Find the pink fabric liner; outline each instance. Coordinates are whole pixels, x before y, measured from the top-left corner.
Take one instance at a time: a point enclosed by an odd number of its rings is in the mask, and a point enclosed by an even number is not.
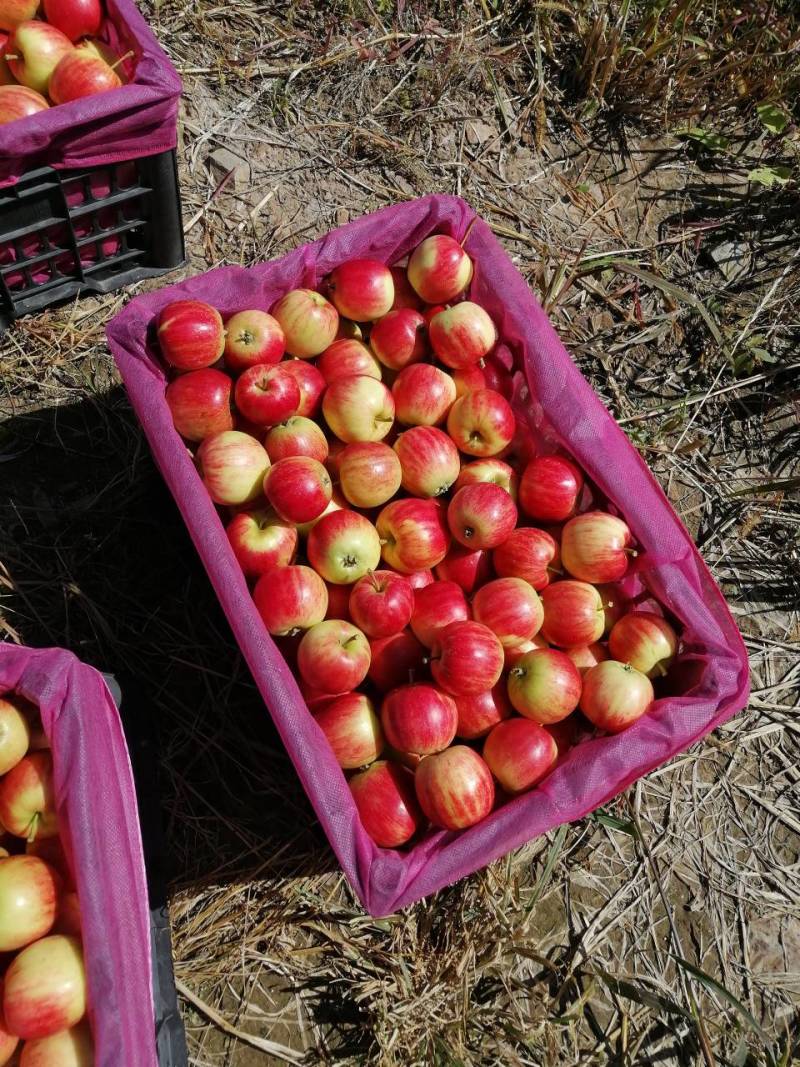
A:
[[[74,168],[121,161],[158,153],[175,147],[177,142],[177,111],[181,88],[180,78],[132,0],[106,0],[108,15],[101,37],[121,55],[132,49],[134,56],[126,66],[129,73],[135,63],[135,79],[121,88],[61,105],[0,127],[0,186],[17,181],[26,172],[38,167]]]
[[[647,467],[577,369],[527,285],[485,223],[459,198],[435,195],[388,208],[350,223],[276,261],[249,268],[225,267],[135,299],[108,324],[109,343],[160,470],[172,492],[271,715],[342,866],[366,910],[383,916],[467,875],[557,825],[579,819],[703,736],[745,705],[749,689],[747,660],[743,644],[723,599],[689,537]],[[510,802],[476,826],[462,833],[432,832],[407,851],[381,850],[363,831],[343,774],[300,694],[295,679],[264,628],[226,538],[223,525],[172,422],[164,397],[165,378],[152,337],[153,318],[164,305],[179,297],[208,301],[226,316],[251,306],[269,309],[280,295],[297,286],[315,287],[334,266],[353,256],[372,256],[392,265],[403,258],[425,237],[437,231],[461,240],[474,220],[465,244],[476,265],[470,293],[495,319],[505,346],[525,372],[532,397],[524,411],[535,439],[553,438],[573,454],[601,491],[625,516],[644,555],[638,560],[638,573],[683,629],[682,669],[695,667],[695,681],[683,695],[657,701],[650,713],[621,735],[591,739],[577,745],[539,788]]]
[[[126,744],[116,707],[100,674],[63,649],[32,649],[0,643],[0,695],[13,690],[37,705],[52,748],[57,805],[65,850],[69,858],[79,895],[89,992],[89,1012],[96,1049],[95,1067],[157,1066],[155,1042],[148,898],[134,784]]]

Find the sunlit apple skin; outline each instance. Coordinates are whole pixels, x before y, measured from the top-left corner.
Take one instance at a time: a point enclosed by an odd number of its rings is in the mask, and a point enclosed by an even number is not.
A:
[[[652,612],[638,612],[625,615],[615,624],[609,636],[609,650],[612,658],[630,665],[651,679],[665,675],[675,659],[678,647],[678,639],[673,627],[662,617]]]
[[[366,441],[349,443],[340,454],[337,460],[339,482],[341,490],[347,501],[357,507],[368,508],[381,506],[393,497],[399,489],[402,481],[402,469],[400,459],[391,447],[381,442]]]
[[[349,260],[341,264],[331,272],[327,283],[331,298],[342,316],[357,322],[375,321],[388,313],[394,301],[394,285],[391,272],[388,267],[374,259],[362,258]]]
[[[381,723],[369,698],[360,693],[351,692],[336,698],[326,707],[315,715],[315,720],[324,733],[340,766],[344,769],[355,769],[371,763],[379,757],[384,747],[384,737]]]
[[[282,365],[273,366],[257,365],[243,372],[236,382],[234,392],[236,407],[245,418],[257,425],[272,426],[284,421],[296,413],[300,403],[299,385],[292,375],[284,373]]]
[[[222,355],[225,342],[224,326],[219,312],[208,304],[192,300],[178,300],[166,305],[159,314],[157,320],[157,334],[162,355],[170,365],[180,370],[196,370],[205,368],[216,362]]]
[[[506,692],[506,686],[502,680],[490,690],[475,694],[459,696],[455,698],[458,716],[456,733],[458,737],[468,740],[483,738],[495,725],[511,716],[512,708]]]
[[[12,1057],[19,1044],[19,1038],[9,1032],[6,1026],[2,1008],[2,996],[3,990],[2,979],[0,979],[0,1065],[10,1064],[12,1061]],[[16,1059],[13,1062],[18,1065],[20,1060]]]
[[[370,649],[368,640],[361,630],[345,620],[324,620],[311,628],[304,635],[297,650],[297,664],[301,677],[310,685],[328,693],[347,693],[360,684],[366,677],[370,662]]]
[[[392,385],[392,392],[395,402],[395,412],[398,422],[408,426],[435,426],[444,422],[450,409],[456,398],[455,383],[447,373],[429,363],[416,363],[402,369]]]
[[[558,544],[550,534],[545,531],[532,527],[521,527],[511,531],[507,539],[495,548],[492,554],[492,563],[497,574],[502,577],[519,577],[530,583],[537,591],[541,591],[550,583],[551,577],[559,569],[560,559]]]
[[[428,757],[421,762],[415,773],[416,794],[423,812],[434,825],[449,830],[461,830],[478,823],[490,813],[494,804],[495,792],[491,771],[482,758],[468,746],[454,745],[440,753]]]
[[[566,570],[577,579],[594,583],[608,583],[620,579],[627,571],[631,554],[632,535],[627,525],[622,519],[601,511],[593,511],[576,516],[568,521],[563,528],[561,539],[561,559]]]
[[[407,271],[408,280],[421,298],[428,304],[443,304],[453,299],[465,290],[472,278],[473,268],[472,261],[457,241],[446,235],[434,235],[421,242],[410,256]]]
[[[491,458],[472,461],[462,467],[455,485],[457,490],[471,484],[490,483],[497,485],[506,490],[516,502],[518,487],[518,478],[516,473],[510,465],[498,459]]]
[[[286,343],[282,328],[278,322],[272,315],[257,309],[240,311],[230,317],[225,325],[226,333],[224,351],[225,363],[235,374],[244,371],[255,365],[274,365],[281,361],[286,349]]]
[[[74,43],[81,38],[98,34],[101,28],[103,19],[103,11],[100,0],[44,0],[43,6],[45,19],[67,36]]]
[[[464,301],[444,310],[431,319],[429,329],[430,343],[437,359],[452,369],[459,369],[476,364],[488,354],[497,342],[497,330],[491,318],[482,307],[469,301]]]
[[[496,634],[504,648],[516,646],[525,641],[531,640],[540,630],[543,619],[543,610],[538,594],[525,580],[513,577],[497,578],[485,584],[475,594],[472,604],[474,618],[488,627]]]
[[[275,636],[290,635],[310,628],[325,619],[328,602],[327,588],[321,577],[310,567],[298,565],[271,568],[257,582],[253,594],[256,607],[268,631]]]
[[[421,360],[428,353],[428,330],[424,317],[417,311],[410,308],[404,308],[391,311],[375,323],[370,334],[370,345],[375,355],[383,365],[393,370],[400,370]]]
[[[380,760],[350,779],[349,786],[364,829],[369,836],[380,848],[396,848],[408,842],[425,822],[416,797],[413,775],[406,769],[386,760]]]
[[[601,597],[594,586],[580,581],[566,580],[550,584],[540,593],[544,612],[544,619],[540,633],[548,643],[566,648],[592,644],[602,637],[605,625],[605,619]]]
[[[287,353],[295,357],[306,359],[319,355],[335,340],[339,324],[338,310],[322,295],[310,289],[297,289],[285,294],[272,309],[272,315],[277,321],[284,334]]]
[[[630,726],[648,711],[654,699],[652,682],[642,673],[629,665],[613,660],[607,660],[590,669],[583,678],[583,689],[580,701],[580,709],[594,726],[609,733],[619,733]]]
[[[304,456],[314,459],[322,463],[327,459],[329,451],[328,443],[322,430],[314,421],[303,416],[294,415],[271,428],[264,439],[264,446],[272,463],[291,457]]]
[[[29,747],[31,735],[29,722],[23,712],[19,702],[12,697],[0,698],[0,776],[5,774],[20,762],[27,752]]]
[[[581,695],[581,676],[577,668],[564,652],[554,649],[537,649],[522,656],[508,672],[508,694],[513,707],[522,715],[541,724],[547,724],[559,721],[576,709]]]
[[[47,91],[53,104],[63,104],[86,97],[110,91],[122,85],[121,77],[104,60],[82,49],[75,49],[62,56],[52,73],[48,83]]]
[[[433,583],[436,579],[433,573],[430,569],[423,569],[410,572],[405,575],[408,579],[413,589],[417,590],[425,587]]]
[[[383,383],[369,376],[355,375],[336,379],[328,387],[323,397],[322,410],[328,426],[339,439],[345,442],[382,440],[390,431],[394,420],[394,401],[391,393]]]
[[[411,619],[411,629],[422,644],[431,649],[439,632],[452,622],[465,621],[471,619],[471,611],[462,588],[453,581],[436,581],[420,589],[414,590],[414,604]]]
[[[608,652],[605,646],[596,641],[594,644],[573,647],[565,650],[566,654],[571,660],[582,676],[593,667],[609,658]]]
[[[11,35],[5,53],[8,66],[18,82],[42,94],[47,93],[50,77],[63,56],[74,50],[70,39],[54,26],[40,20],[32,19],[18,24]]]
[[[401,631],[408,625],[414,611],[415,593],[407,578],[392,571],[378,570],[361,578],[352,588],[349,600],[349,613],[352,620],[369,638],[386,637]]]
[[[307,523],[322,515],[332,497],[332,484],[328,472],[319,461],[307,456],[295,456],[280,460],[268,469],[264,482],[264,491],[268,501],[280,518],[292,523]]]
[[[54,837],[58,832],[58,820],[55,801],[52,758],[50,752],[45,750],[29,753],[0,780],[0,822],[11,834],[28,839]]]
[[[466,454],[481,457],[492,457],[503,451],[512,441],[515,433],[515,418],[509,402],[495,390],[483,389],[468,393],[457,399],[451,408],[447,420],[447,429],[459,449]]]
[[[284,372],[290,374],[297,382],[300,392],[300,401],[296,414],[303,417],[312,418],[316,416],[321,409],[322,397],[326,388],[326,383],[324,377],[315,366],[300,359],[291,359],[282,361],[281,365]]]
[[[12,31],[21,23],[33,19],[39,6],[39,0],[4,0],[0,7],[0,31]]]
[[[520,483],[519,500],[522,511],[531,518],[540,522],[553,523],[564,521],[574,514],[584,481],[582,473],[573,462],[561,456],[552,455],[533,458],[526,466]]]
[[[431,655],[431,671],[438,685],[453,696],[470,695],[491,689],[498,682],[504,666],[503,648],[497,636],[485,625],[475,621],[453,622],[438,633]]]
[[[388,743],[399,752],[428,755],[441,751],[450,744],[455,736],[457,723],[457,712],[455,703],[452,697],[428,683],[418,683],[397,687],[386,696],[381,707],[381,721]]]
[[[502,788],[511,795],[517,795],[534,787],[548,774],[555,764],[558,754],[558,748],[553,738],[539,723],[524,719],[513,718],[494,726],[483,744],[482,754],[484,759]]]
[[[0,126],[36,113],[48,109],[49,105],[46,99],[36,91],[20,85],[12,84],[0,84]]]
[[[315,525],[309,534],[306,548],[309,562],[325,580],[334,584],[352,584],[369,572],[377,569],[381,556],[381,546],[378,531],[362,514],[348,510],[338,510],[323,516]]]
[[[0,859],[0,952],[14,951],[46,935],[51,929],[55,920],[61,880],[53,868],[36,856],[22,854]]]
[[[95,1061],[94,1046],[88,1024],[83,1023],[78,1026],[37,1040],[26,1042],[19,1063],[19,1067],[94,1067]]]
[[[45,1037],[71,1027],[81,1020],[86,1011],[86,978],[79,939],[60,935],[50,935],[27,946],[13,959],[5,975],[3,995],[3,1008],[9,1032],[27,1040]]]
[[[371,659],[368,675],[370,679],[382,692],[386,693],[400,685],[409,684],[420,677],[423,673],[427,652],[410,630],[384,638],[373,639],[370,643]]]
[[[389,567],[406,574],[435,567],[446,555],[450,545],[450,536],[447,528],[445,510],[440,501],[433,499],[405,498],[388,503],[380,513],[375,523],[382,545],[382,557]]]
[[[316,365],[328,384],[339,378],[358,376],[371,377],[379,381],[382,377],[381,365],[364,343],[354,338],[343,338],[333,342],[318,359]]]
[[[248,434],[235,430],[231,430],[208,436],[200,445],[196,454],[196,460],[200,474],[212,500],[218,504],[233,506],[248,503],[261,495],[264,477],[270,465],[269,457],[261,444]]]
[[[473,550],[456,543],[450,549],[443,561],[436,566],[436,577],[441,581],[455,582],[465,593],[469,593],[488,579],[492,574],[490,555],[487,551],[480,549]]]
[[[453,536],[460,544],[472,549],[491,549],[507,540],[517,521],[517,509],[509,493],[493,483],[483,482],[465,486],[457,491],[449,503],[447,514],[448,525]]]
[[[413,496],[424,497],[442,496],[453,484],[458,476],[460,468],[460,458],[457,448],[447,434],[435,427],[417,426],[404,431],[395,442],[394,449],[401,463],[402,475],[402,487]]]
[[[231,404],[232,382],[228,375],[211,368],[205,368],[180,375],[166,387],[165,398],[171,413],[176,430],[188,441],[199,442],[211,435],[233,429],[233,416]]]
[[[422,309],[423,302],[410,283],[404,266],[391,266],[390,270],[394,286],[394,296],[392,310],[403,308],[411,308],[418,311]]]

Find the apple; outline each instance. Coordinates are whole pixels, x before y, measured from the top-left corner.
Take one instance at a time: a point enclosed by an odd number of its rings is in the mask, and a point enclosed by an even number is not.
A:
[[[534,520],[550,523],[562,522],[574,514],[584,481],[582,473],[574,463],[562,456],[551,455],[533,458],[526,466],[520,483],[519,500],[523,512]]]
[[[519,718],[513,718],[495,725],[484,742],[482,756],[503,789],[509,794],[514,795],[527,791],[540,782],[554,766],[558,755],[558,749],[555,741],[539,723]]]
[[[5,975],[3,995],[3,1009],[7,1026],[10,1032],[26,1040],[46,1037],[73,1026],[83,1018],[86,1010],[86,978],[80,942],[77,938],[51,934],[27,946],[12,961]]]
[[[232,381],[229,376],[215,369],[205,368],[180,375],[167,386],[165,397],[177,432],[190,442],[199,442],[211,435],[233,429],[233,416],[231,406]]]
[[[350,779],[349,787],[364,829],[370,838],[381,848],[395,848],[407,843],[422,826],[424,819],[416,797],[413,775],[406,769],[386,760],[376,762]]]
[[[8,1032],[2,1010],[2,979],[0,979],[0,1065],[13,1064],[19,1067],[19,1058],[12,1059],[19,1043],[19,1037]]]
[[[62,32],[74,43],[84,37],[94,36],[99,33],[103,22],[103,9],[100,0],[44,0],[43,7],[45,20]]]
[[[604,633],[605,620],[602,601],[600,595],[594,586],[581,581],[563,580],[551,584],[541,591],[541,598],[544,611],[544,619],[541,630],[542,637],[549,643],[567,648],[592,644],[600,639]]]
[[[422,672],[425,662],[426,650],[409,630],[405,630],[400,633],[383,638],[373,639],[370,643],[371,660],[368,675],[371,681],[383,692],[387,692],[400,685],[412,683]]]
[[[447,512],[447,520],[451,533],[460,544],[473,549],[491,549],[507,540],[517,521],[517,509],[511,496],[506,490],[490,482],[481,482],[465,486],[457,491],[450,501]]]
[[[622,577],[628,569],[629,557],[635,554],[631,548],[632,536],[627,524],[620,518],[601,511],[590,511],[570,519],[563,528],[561,538],[561,556],[564,567],[577,579],[594,583],[614,582]]]
[[[94,1047],[88,1023],[83,1023],[75,1027],[25,1043],[19,1063],[19,1067],[94,1067],[95,1061]]]
[[[0,699],[0,776],[5,774],[20,762],[26,754],[29,748],[31,732],[29,722],[19,706],[19,702],[8,694]]]
[[[394,287],[391,270],[378,260],[364,258],[346,261],[334,269],[329,276],[328,286],[332,299],[340,314],[346,318],[359,322],[373,321],[387,315],[394,301]]]
[[[281,520],[275,512],[267,507],[238,512],[225,529],[236,559],[246,577],[257,578],[271,568],[287,566],[292,563],[297,549],[298,539],[297,531],[291,524]]]
[[[116,71],[123,85],[129,81],[125,68],[130,60],[132,52],[122,57],[101,39],[96,37],[86,37],[75,46],[77,51],[101,60]],[[122,184],[124,174],[126,179],[128,174],[132,175],[129,181],[125,180],[124,186],[129,186],[135,184],[135,169],[129,161],[126,167],[126,172],[120,172],[119,179]],[[97,179],[102,177],[98,174]]]
[[[350,621],[350,617],[349,602],[353,587],[349,585],[337,585],[325,582],[328,594],[328,607],[325,616],[326,619],[337,619]]]
[[[583,689],[580,700],[580,709],[594,726],[609,733],[618,733],[630,726],[649,710],[654,698],[653,686],[647,676],[629,665],[613,660],[607,660],[588,670],[583,680]]]
[[[331,499],[332,485],[330,477],[324,466],[317,460],[307,456],[293,456],[278,461],[268,469],[264,482],[264,491],[268,501],[280,518],[292,523],[305,523],[321,516]]]
[[[460,450],[470,455],[485,457],[495,456],[506,448],[514,438],[515,428],[515,418],[509,402],[499,393],[490,389],[481,389],[464,395],[457,399],[451,408],[447,420],[448,432]]]
[[[335,307],[319,293],[309,289],[296,289],[286,294],[273,306],[272,315],[277,321],[283,332],[288,353],[298,358],[307,359],[321,354],[335,339],[339,324],[339,315]]]
[[[427,238],[418,245],[410,257],[407,269],[407,277],[414,289],[427,304],[439,304],[448,302],[464,291],[469,284],[473,273],[472,261],[457,241],[447,235],[439,234]]]
[[[393,569],[406,574],[434,567],[444,559],[450,545],[450,537],[447,529],[445,511],[440,501],[432,499],[406,498],[390,502],[379,514],[376,523],[384,561]]]
[[[394,286],[394,298],[392,306],[392,310],[400,308],[410,308],[420,311],[423,306],[423,302],[410,283],[405,266],[395,265],[390,268]]]
[[[513,394],[513,378],[509,371],[494,356],[490,356],[481,363],[459,368],[453,371],[453,376],[458,396],[483,389],[491,389],[500,393],[508,400]]]
[[[383,365],[393,370],[400,370],[421,360],[428,353],[427,324],[420,312],[410,308],[402,308],[390,311],[373,325],[370,335],[370,345],[375,355]]]
[[[0,821],[7,831],[15,835],[30,840],[55,836],[58,832],[58,817],[56,812],[52,757],[48,751],[30,752],[0,780]]]
[[[609,649],[612,659],[627,663],[651,679],[666,674],[676,657],[678,646],[678,638],[673,628],[663,617],[651,612],[639,612],[625,615],[614,625],[609,637]]]
[[[326,388],[325,379],[316,366],[300,359],[295,358],[282,361],[281,366],[284,373],[290,374],[297,382],[300,393],[300,402],[296,414],[303,417],[312,418],[320,412],[322,397]]]
[[[491,563],[489,553],[481,549],[471,549],[459,544],[455,544],[451,548],[445,558],[436,567],[436,577],[441,581],[448,581],[457,583],[466,593],[470,593],[488,579],[492,573]]]
[[[497,330],[493,321],[483,308],[471,301],[464,301],[442,311],[431,319],[429,328],[430,344],[438,360],[453,369],[459,369],[476,364],[488,354],[497,342]]]
[[[388,743],[398,751],[423,755],[429,755],[447,748],[455,736],[458,716],[455,703],[452,697],[429,684],[419,683],[397,687],[386,696],[381,707],[381,723]]]
[[[539,633],[531,639],[524,641],[517,645],[504,648],[504,665],[507,670],[513,667],[525,653],[533,650],[551,647],[542,639]]]
[[[563,760],[570,748],[574,745],[579,734],[583,717],[577,712],[558,722],[544,726],[547,733],[553,738],[558,751],[557,764]]]
[[[421,762],[415,774],[415,786],[418,800],[424,813],[433,825],[449,830],[462,830],[479,822],[491,812],[495,797],[494,783],[490,769],[481,757],[468,746],[454,745],[440,753],[428,757]]]
[[[433,647],[438,633],[452,622],[465,621],[472,617],[463,589],[453,581],[436,581],[426,586],[413,591],[413,612],[411,618],[411,628],[418,640],[429,649]]]
[[[604,613],[604,632],[608,635],[616,623],[630,607],[630,601],[621,591],[617,585],[612,583],[607,584],[602,583],[595,585],[602,601]]]
[[[547,724],[559,721],[576,709],[581,695],[581,676],[577,668],[564,652],[550,648],[527,652],[510,668],[508,678],[508,695],[513,706],[520,714],[541,724]]]
[[[306,548],[309,562],[325,580],[334,584],[351,584],[377,568],[381,557],[381,543],[377,529],[360,513],[348,510],[337,510],[323,516],[315,525],[309,534]]]
[[[402,487],[412,495],[420,497],[433,497],[443,495],[455,481],[460,469],[460,459],[458,451],[449,436],[437,427],[417,426],[409,429],[400,434],[393,447],[400,461],[402,472]]]
[[[24,86],[13,84],[6,85],[0,84],[0,126],[50,108],[48,102],[41,94]]]
[[[39,837],[32,841],[26,841],[25,854],[38,857],[44,861],[62,877],[67,885],[72,883],[70,870],[64,850],[62,841],[59,836],[44,838]]]
[[[525,641],[531,640],[540,630],[543,619],[543,609],[537,592],[525,580],[514,577],[503,577],[489,582],[481,587],[474,596],[472,605],[474,618],[488,627],[496,634],[504,648],[516,646]]]
[[[421,589],[431,584],[436,580],[433,573],[430,569],[421,569],[421,570],[410,572],[405,575],[414,590]]]
[[[433,318],[442,311],[447,309],[445,304],[436,304],[434,305],[428,305],[422,309],[422,313],[428,327]]]
[[[552,574],[556,573],[560,561],[559,546],[551,535],[545,531],[532,527],[521,527],[511,531],[507,539],[496,547],[492,554],[492,563],[497,574],[502,577],[515,577],[523,579],[539,591],[543,590],[550,582]]]
[[[307,537],[316,524],[325,516],[337,511],[343,510],[347,510],[346,502],[339,492],[337,488],[334,488],[331,499],[322,514],[316,518],[308,522],[295,524],[295,528],[300,536]]]
[[[0,5],[0,31],[12,31],[21,23],[33,19],[39,7],[39,0],[1,0]]]
[[[566,654],[582,676],[592,667],[608,659],[609,655],[604,645],[595,642],[588,645],[576,646],[565,650]]]
[[[363,576],[352,588],[349,601],[349,614],[353,621],[369,638],[386,637],[403,630],[409,622],[414,611],[415,593],[407,578],[392,571],[378,570]]]
[[[161,310],[156,321],[158,341],[164,359],[172,366],[179,370],[196,370],[205,368],[216,362],[222,355],[225,344],[225,334],[222,319],[218,311],[209,305],[196,300],[178,300],[170,303]]]
[[[382,440],[390,431],[394,420],[394,401],[391,393],[383,383],[366,375],[354,375],[336,379],[329,385],[323,397],[322,410],[328,426],[339,439],[345,442]]]
[[[71,890],[63,893],[58,904],[55,923],[53,929],[53,933],[60,933],[78,937],[82,936],[82,926],[80,909],[77,892]]]
[[[293,415],[270,429],[264,440],[264,446],[272,463],[291,457],[304,456],[312,458],[322,463],[327,459],[329,452],[328,442],[322,430],[313,420],[303,416]]]
[[[236,382],[234,393],[235,402],[238,409],[245,418],[257,425],[266,426],[273,426],[296,414],[300,401],[299,385],[292,375],[285,374],[281,366],[256,365],[243,372]]]
[[[230,317],[225,325],[225,338],[224,353],[226,365],[236,374],[257,365],[274,365],[281,361],[286,349],[286,343],[282,328],[278,322],[272,315],[257,309],[250,309],[236,313]]]
[[[261,444],[248,434],[235,430],[231,430],[214,434],[202,441],[196,453],[196,461],[200,475],[212,500],[217,504],[232,506],[248,503],[261,495],[265,476],[270,464],[269,457]]]
[[[504,666],[503,648],[497,636],[484,624],[474,621],[458,621],[450,624],[438,633],[432,650],[431,669],[434,679],[442,689],[454,696],[471,695],[491,689],[499,679]]]
[[[400,459],[391,447],[379,441],[362,441],[346,445],[337,462],[340,487],[345,499],[356,507],[371,508],[383,505],[394,496],[401,486],[402,470]]]
[[[337,697],[315,716],[315,720],[324,733],[339,764],[344,769],[355,769],[371,763],[379,757],[384,747],[384,738],[381,723],[369,698],[361,693],[351,692]],[[324,627],[330,623],[321,623]]]
[[[0,952],[8,952],[17,950],[49,933],[55,920],[61,880],[53,868],[36,856],[22,854],[0,859]]]
[[[368,640],[361,630],[346,620],[323,620],[312,627],[304,634],[297,651],[297,664],[300,675],[309,684],[324,692],[335,693],[347,693],[361,683],[366,677],[370,662],[370,648]]]
[[[122,82],[117,72],[103,60],[81,49],[73,49],[60,58],[48,82],[47,91],[54,104],[64,104],[82,98],[106,92],[120,87]]]
[[[37,19],[31,19],[20,23],[14,28],[5,51],[5,58],[12,73],[19,83],[42,94],[46,94],[51,76],[63,56],[74,51],[72,43],[67,36],[55,27]]]
[[[328,602],[326,584],[312,568],[300,564],[271,568],[260,577],[253,592],[254,602],[269,633],[273,635],[289,635],[311,628],[325,618]]]
[[[317,367],[328,385],[338,378],[356,376],[367,376],[379,380],[383,377],[380,364],[371,351],[359,339],[337,339],[322,353],[317,362]]]
[[[391,387],[395,403],[395,414],[398,421],[409,426],[434,426],[444,422],[450,409],[456,398],[455,383],[447,373],[429,363],[416,363],[402,369]]]
[[[510,717],[512,712],[505,685],[501,680],[490,690],[475,694],[463,695],[455,698],[458,715],[457,736],[464,739],[471,740],[482,738],[498,723]]]
[[[498,459],[488,458],[473,461],[463,466],[455,483],[455,488],[459,489],[471,484],[490,483],[497,485],[506,490],[516,502],[518,487],[518,478],[516,473],[510,465]]]

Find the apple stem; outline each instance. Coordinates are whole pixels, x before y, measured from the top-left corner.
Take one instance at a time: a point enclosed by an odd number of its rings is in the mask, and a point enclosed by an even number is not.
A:
[[[41,816],[41,812],[36,812],[33,816],[29,824],[26,838],[28,842],[33,843],[36,839],[39,823]]]
[[[118,58],[114,63],[110,65],[110,70],[115,70],[120,64],[133,57],[135,53],[133,50],[129,50],[128,52]]]
[[[3,58],[6,60],[17,60],[20,58],[19,55],[6,53],[3,53],[1,58]]]
[[[656,664],[656,668],[658,672],[659,676],[663,677],[667,675],[668,671],[666,667],[660,662]]]
[[[554,574],[561,575],[565,572],[561,569],[555,567],[547,566],[546,568],[547,572]]]
[[[624,552],[632,558],[639,556],[637,550],[633,548],[624,548]]]
[[[367,574],[373,586],[376,591],[380,591],[380,584],[375,575],[374,570],[368,568]]]

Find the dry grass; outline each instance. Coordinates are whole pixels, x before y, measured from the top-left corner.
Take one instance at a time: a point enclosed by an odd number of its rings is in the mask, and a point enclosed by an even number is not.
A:
[[[2,524],[3,627],[9,640],[66,644],[91,663],[140,678],[160,725],[176,961],[193,1065],[226,1067],[289,1062],[471,1065],[674,1064],[788,1065],[798,1054],[800,979],[798,724],[800,561],[798,550],[800,266],[797,139],[798,21],[791,3],[652,3],[414,2],[212,6],[163,0],[148,13],[186,82],[181,167],[192,269],[269,258],[369,209],[429,191],[460,192],[490,221],[545,304],[580,365],[651,464],[722,585],[748,642],[754,678],[751,708],[705,742],[629,790],[603,813],[558,831],[401,915],[378,922],[363,916],[344,883],[235,648],[187,536],[148,456],[103,345],[102,324],[124,297],[85,302],[19,323],[2,344],[0,455],[5,500]],[[209,158],[220,147],[241,155],[248,177],[237,179]],[[754,106],[767,99],[786,115],[782,135],[766,129]],[[787,184],[755,185],[747,176],[764,167]]]

